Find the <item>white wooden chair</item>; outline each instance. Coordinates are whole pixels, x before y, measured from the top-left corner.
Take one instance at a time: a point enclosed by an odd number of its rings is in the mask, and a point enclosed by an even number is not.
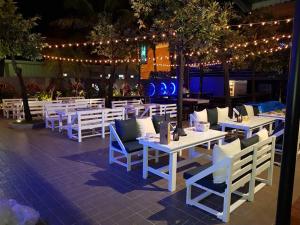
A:
[[[9,119],[12,115],[13,117],[14,109],[13,105],[16,103],[21,103],[22,101],[22,99],[4,99],[2,100],[3,106],[3,117],[8,119],[8,117]]]
[[[67,104],[63,103],[46,103],[44,107],[45,117],[44,116],[45,124],[45,128],[50,128],[53,132],[55,128],[57,128],[61,129],[62,123],[63,123],[62,119],[67,119],[65,118],[61,118],[58,114],[57,112],[60,111],[67,111]]]
[[[96,110],[79,111],[77,112],[75,117],[74,117],[71,125],[70,123],[68,127],[69,131],[68,132],[70,136],[70,138],[78,140],[78,142],[82,142],[83,137],[84,138],[103,135],[103,128],[102,130],[104,119],[104,111],[101,109],[94,109]]]
[[[116,108],[125,107],[127,105],[127,101],[113,101],[111,102],[112,108]]]
[[[126,167],[127,171],[131,171],[132,166],[143,162],[143,159],[141,159],[137,156],[141,156],[143,151],[143,146],[139,144],[138,140],[132,142],[123,143],[120,138],[116,131],[116,130],[113,124],[110,124],[109,129],[110,127],[110,133],[109,154],[109,163],[111,164],[115,163],[122,166]],[[149,153],[149,160],[155,159],[155,162],[158,162],[158,158],[164,155],[160,155],[159,156],[158,151],[153,151],[155,152],[150,155]],[[134,156],[138,159],[134,160],[132,160]]]
[[[116,119],[120,120],[124,120],[125,118],[125,110],[124,108],[120,108],[108,109],[106,108],[104,111],[104,117],[102,129],[102,138],[105,138],[105,134],[109,132],[109,129],[107,132],[106,128],[108,128],[110,124],[114,124],[114,122]]]
[[[205,168],[194,176],[192,176],[186,180],[187,191],[186,198],[186,204],[195,206],[215,216],[225,222],[229,222],[230,214],[233,211],[246,201],[253,201],[254,195],[256,160],[256,151],[254,146],[250,146],[231,158],[227,158],[211,166]],[[218,211],[200,202],[202,200],[211,195],[211,193],[223,198],[223,206],[222,211]],[[212,173],[221,168],[226,168],[226,183],[214,184]],[[198,188],[204,191],[199,195],[192,198],[192,192],[191,194],[192,187]],[[233,193],[238,194],[241,198],[232,204],[231,201],[231,197]],[[249,182],[249,186],[245,194],[240,192],[237,190],[242,187]]]

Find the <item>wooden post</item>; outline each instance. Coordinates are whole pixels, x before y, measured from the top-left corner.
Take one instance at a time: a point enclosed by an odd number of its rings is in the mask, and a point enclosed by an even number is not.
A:
[[[291,211],[293,192],[296,158],[298,147],[298,138],[299,122],[300,108],[299,104],[300,98],[300,13],[300,0],[297,0],[296,3],[294,20],[293,29],[293,33],[292,52],[290,62],[290,74],[288,84],[286,111],[285,127],[284,134],[283,153],[282,158],[280,178],[278,199],[277,204],[276,225],[286,225],[290,224],[291,220]]]

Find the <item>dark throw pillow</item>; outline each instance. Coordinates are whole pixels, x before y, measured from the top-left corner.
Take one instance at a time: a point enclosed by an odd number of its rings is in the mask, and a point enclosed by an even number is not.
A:
[[[241,140],[241,149],[244,149],[259,142],[259,138],[258,135],[255,135],[251,137],[246,139]]]
[[[115,123],[116,131],[122,141],[123,142],[134,141],[139,135],[137,123],[135,119],[130,119],[126,120],[115,120]]]
[[[218,121],[218,115],[217,108],[212,108],[214,109],[207,109],[208,122],[210,123],[210,127],[211,126],[217,125]]]
[[[237,106],[235,107],[242,117],[243,116],[247,116],[248,115],[246,109],[244,105],[239,105],[241,106]]]
[[[165,116],[163,115],[153,115],[152,118],[152,120],[156,133],[159,133],[160,131],[160,124],[165,120]],[[170,116],[168,113],[166,116],[166,120],[169,121],[170,121]]]

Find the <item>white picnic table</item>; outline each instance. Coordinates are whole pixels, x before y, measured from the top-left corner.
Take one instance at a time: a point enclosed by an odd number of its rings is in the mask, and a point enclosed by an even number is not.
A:
[[[196,153],[194,147],[212,142],[213,141],[218,141],[219,144],[221,144],[227,133],[225,132],[213,130],[209,130],[205,132],[199,132],[195,131],[195,128],[186,128],[185,131],[188,136],[180,137],[179,141],[171,141],[168,145],[160,144],[158,135],[150,138],[140,138],[139,143],[143,145],[143,178],[147,179],[149,171],[150,172],[157,175],[167,180],[168,182],[168,190],[172,192],[176,190],[176,172],[177,168],[188,164],[194,161],[201,156],[205,154]],[[169,156],[169,161],[168,165],[160,168],[154,168],[149,166],[148,162],[149,158],[148,153],[149,148],[167,153]],[[189,150],[189,155],[188,159],[177,162],[177,154],[183,150]]]
[[[225,131],[226,128],[231,128],[235,129],[242,130],[245,132],[245,136],[248,138],[252,136],[252,134],[253,130],[257,129],[261,129],[265,126],[268,126],[269,128],[269,134],[273,133],[272,132],[272,126],[276,119],[274,118],[264,117],[254,116],[250,116],[248,120],[240,122],[238,122],[234,119],[229,120],[221,122],[219,122],[219,124],[222,128],[222,131]]]

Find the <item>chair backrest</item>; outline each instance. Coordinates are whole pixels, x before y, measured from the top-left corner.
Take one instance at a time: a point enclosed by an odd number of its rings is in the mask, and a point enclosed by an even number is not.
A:
[[[274,162],[275,146],[276,137],[274,136],[272,136],[267,139],[256,144],[254,146],[257,152],[256,173],[257,176],[270,167],[272,167]]]
[[[231,158],[230,159],[230,166],[228,167],[227,176],[227,184],[230,184],[231,188],[230,187],[231,192],[233,192],[243,186],[252,179],[254,179],[254,177],[253,173],[255,173],[256,168],[257,152],[254,146],[249,146],[241,151],[241,152],[235,155]]]
[[[84,101],[86,102],[80,102],[70,103],[66,103],[67,109],[67,111],[73,111],[77,109],[85,109],[89,107],[89,106],[88,102]]]
[[[125,109],[123,108],[118,108],[110,109],[106,108],[105,110],[104,108],[104,116],[105,114],[104,120],[104,124],[105,126],[109,126],[112,123],[114,123],[114,120],[118,119],[119,120],[124,120],[125,118]],[[128,132],[130,132],[129,130]]]
[[[5,109],[9,108],[13,106],[13,104],[17,103],[21,103],[22,101],[22,99],[2,99],[3,107],[3,109]]]
[[[57,111],[66,111],[67,109],[67,104],[65,103],[53,103],[49,102],[51,103],[45,103],[44,107],[45,115],[46,119],[48,117],[54,116],[58,116]]]
[[[149,108],[149,116],[151,117],[155,115],[162,115],[161,106],[157,104],[158,105],[151,105]]]
[[[125,107],[127,105],[127,101],[113,101],[111,102],[112,108],[116,108]]]
[[[71,100],[80,99],[84,99],[84,97],[78,96],[76,97],[58,97],[55,99],[60,100]]]
[[[32,116],[38,116],[43,117],[44,115],[44,105],[47,103],[43,101],[30,101],[28,102],[30,110]]]
[[[90,100],[90,104],[89,102],[91,108],[104,108],[105,106],[105,99],[103,98],[96,98],[92,99],[88,99]]]
[[[93,109],[95,110],[78,111],[76,115],[77,115],[77,121],[79,129],[84,130],[84,129],[88,129],[101,128],[103,125],[104,115],[104,111],[101,109]]]
[[[161,105],[161,114],[163,114],[164,116],[165,113],[170,115],[170,118],[176,118],[177,116],[177,105],[175,104],[164,104],[166,105]]]
[[[138,99],[134,99],[130,100],[127,100],[127,104],[130,105],[139,105],[143,103],[142,100]]]

